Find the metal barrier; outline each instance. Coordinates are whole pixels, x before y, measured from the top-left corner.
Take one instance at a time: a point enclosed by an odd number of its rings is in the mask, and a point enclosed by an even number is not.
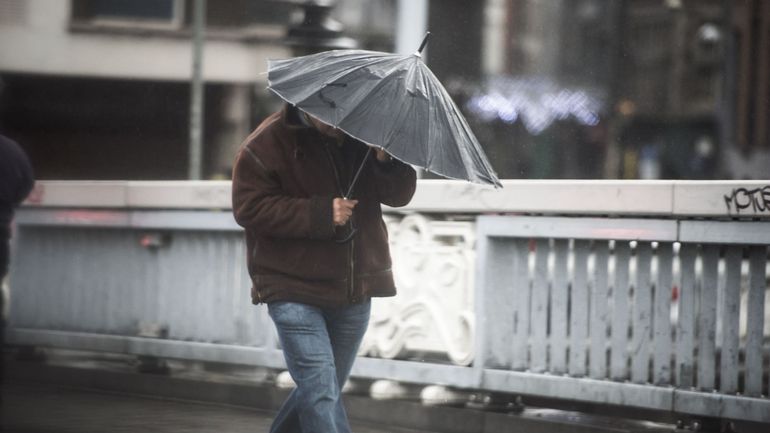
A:
[[[763,183],[717,182],[507,181],[503,190],[481,189],[450,181],[420,181],[417,195],[409,208],[386,209],[400,297],[376,301],[371,330],[353,372],[354,376],[540,396],[697,415],[770,422],[770,401],[767,397],[770,326],[767,304],[770,188]],[[13,343],[284,368],[274,329],[264,309],[251,306],[242,233],[229,212],[229,184],[225,182],[42,182],[29,204],[18,213],[13,256],[8,340]],[[414,358],[425,351],[433,353],[429,360]]]
[[[768,344],[766,329],[770,324],[765,313],[770,222],[697,221],[538,217],[480,217],[478,221],[477,339],[477,362],[485,373],[485,389],[631,406],[716,417],[769,421],[770,407],[762,364]],[[748,300],[744,312],[746,333],[740,334],[741,294]]]

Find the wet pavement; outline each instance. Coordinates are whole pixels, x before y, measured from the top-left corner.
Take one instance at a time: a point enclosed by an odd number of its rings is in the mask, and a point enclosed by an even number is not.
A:
[[[168,432],[267,433],[273,414],[289,393],[275,382],[274,372],[252,367],[168,361],[169,371],[165,374],[137,373],[136,357],[48,350],[46,360],[16,361],[14,357],[7,357],[0,409],[0,432],[23,433]],[[356,433],[610,433],[668,433],[677,431],[674,424],[645,421],[644,413],[627,419],[614,409],[567,407],[549,408],[545,402],[526,400],[520,410],[476,408],[477,404],[442,406],[424,405],[414,398],[381,400],[370,398],[368,383],[356,381],[344,398]],[[767,426],[739,425],[737,431],[743,433],[767,433]],[[720,432],[720,427],[707,430]]]
[[[12,383],[3,385],[2,396],[3,400],[0,430],[5,433],[108,433],[133,432],[166,433],[253,433],[268,432],[272,416],[270,412],[241,407],[104,392],[49,385]],[[413,430],[369,425],[359,422],[353,422],[353,431],[357,433],[434,433],[424,430]]]

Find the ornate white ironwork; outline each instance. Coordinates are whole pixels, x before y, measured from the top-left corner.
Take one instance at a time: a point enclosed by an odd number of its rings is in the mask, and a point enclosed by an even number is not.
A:
[[[391,359],[409,357],[428,352],[432,355],[446,356],[457,365],[469,365],[473,358],[473,327],[474,223],[469,221],[454,221],[434,220],[420,214],[414,214],[401,218],[391,215],[386,216],[386,223],[389,230],[394,272],[399,293],[397,297],[374,300],[369,332],[362,346],[362,353]]]

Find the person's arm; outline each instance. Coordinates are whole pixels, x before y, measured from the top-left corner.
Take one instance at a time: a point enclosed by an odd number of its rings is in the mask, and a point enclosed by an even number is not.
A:
[[[16,190],[14,204],[17,206],[21,204],[27,197],[30,193],[34,185],[34,177],[32,168],[29,160],[23,150],[19,146],[18,170],[19,180]]]
[[[265,236],[290,238],[330,239],[334,236],[333,207],[333,197],[316,196],[309,198],[290,197],[282,190],[277,170],[277,161],[246,145],[240,149],[234,164],[232,193],[233,211],[236,222],[246,229]]]
[[[416,172],[411,166],[391,157],[380,149],[375,149],[373,160],[371,163],[374,166],[372,172],[375,178],[380,203],[384,204],[391,207],[399,207],[404,206],[409,203],[413,196],[416,188]]]

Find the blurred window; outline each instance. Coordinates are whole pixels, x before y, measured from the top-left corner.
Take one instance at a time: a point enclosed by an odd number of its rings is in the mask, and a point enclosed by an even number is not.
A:
[[[274,0],[230,0],[226,1],[207,1],[207,26],[218,28],[243,28],[268,25],[275,25],[286,26],[290,21],[290,16],[296,5],[289,2]]]
[[[23,25],[27,22],[28,16],[28,3],[24,0],[5,0],[0,2],[0,26],[14,26]]]
[[[170,28],[179,28],[184,20],[184,0],[74,0],[73,5],[73,20],[86,22],[98,25],[131,26],[140,26]]]

